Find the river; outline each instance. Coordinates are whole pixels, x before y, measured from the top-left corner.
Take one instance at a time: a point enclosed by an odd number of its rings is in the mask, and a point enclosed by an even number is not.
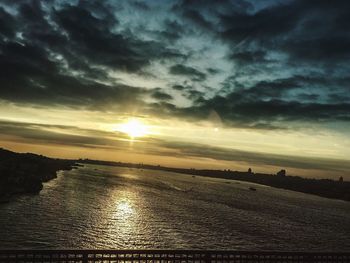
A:
[[[44,189],[37,195],[25,195],[16,197],[11,202],[0,204],[0,248],[31,249],[84,248],[112,249],[127,248],[213,249],[257,250],[350,251],[350,202],[328,199],[306,194],[242,182],[173,173],[169,172],[96,165],[85,165],[70,171],[60,171],[56,179],[44,184]],[[257,191],[251,191],[248,187],[255,187]]]

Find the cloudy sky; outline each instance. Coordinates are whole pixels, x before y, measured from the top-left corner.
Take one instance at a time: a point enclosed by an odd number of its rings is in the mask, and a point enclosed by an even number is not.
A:
[[[198,167],[244,170],[251,166],[254,171],[275,173],[279,168],[287,168],[287,172],[304,176],[337,178],[340,174],[350,177],[350,22],[350,0],[329,1],[325,0],[230,0],[210,1],[181,0],[167,1],[124,1],[0,0],[0,147],[18,151],[29,151],[57,157],[76,158],[88,158],[149,163],[183,167]]]

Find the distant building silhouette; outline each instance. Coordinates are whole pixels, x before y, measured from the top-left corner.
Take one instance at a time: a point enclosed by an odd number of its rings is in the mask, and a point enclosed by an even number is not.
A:
[[[277,171],[277,176],[282,176],[282,177],[286,176],[286,171],[287,170],[284,169],[280,170],[278,173]]]

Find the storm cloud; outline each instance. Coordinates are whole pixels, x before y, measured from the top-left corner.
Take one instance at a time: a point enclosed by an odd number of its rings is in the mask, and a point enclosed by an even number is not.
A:
[[[94,110],[110,110],[120,112],[130,105],[137,106],[140,111],[162,117],[184,118],[188,120],[204,120],[214,110],[227,126],[265,129],[288,128],[291,122],[302,121],[310,124],[315,123],[350,122],[349,74],[350,42],[349,1],[341,0],[332,3],[326,0],[316,1],[291,0],[287,1],[219,1],[214,4],[210,1],[197,1],[177,0],[158,3],[151,1],[103,1],[25,0],[21,1],[3,1],[0,5],[0,98],[3,102],[39,106],[61,106]],[[131,81],[136,77],[141,80],[136,83]],[[162,79],[162,86],[156,82]]]

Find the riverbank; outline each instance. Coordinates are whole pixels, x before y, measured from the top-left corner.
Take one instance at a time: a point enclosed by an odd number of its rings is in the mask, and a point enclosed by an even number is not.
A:
[[[225,170],[209,170],[211,169],[204,170],[194,169],[178,168],[141,164],[116,162],[104,161],[85,159],[81,159],[77,162],[82,163],[97,164],[104,165],[125,167],[141,169],[159,170],[178,173],[187,174],[195,176],[200,176],[220,178],[231,180],[245,181],[278,188],[315,195],[327,198],[336,199],[347,201],[350,201],[350,182],[346,181],[339,181],[328,179],[315,179],[305,178],[297,176],[293,176],[270,174],[237,171]]]
[[[4,149],[0,149],[0,202],[8,200],[12,196],[16,194],[30,193],[35,194],[40,192],[43,187],[43,183],[55,178],[58,170],[70,170],[79,163],[85,163],[145,169],[166,171],[192,175],[193,176],[202,176],[244,181],[300,192],[316,195],[328,198],[350,201],[350,182],[346,181],[338,181],[327,179],[312,179],[293,176],[279,175],[237,171],[225,170],[205,170],[178,168],[141,164],[128,163],[104,161],[84,159],[74,160],[55,159],[30,153],[16,153]]]
[[[60,170],[70,170],[75,166],[75,161],[71,160],[55,159],[30,153],[17,153],[0,148],[0,202],[8,201],[13,195],[20,194],[35,194],[40,192],[43,187],[43,183],[55,178],[56,178],[56,172]]]

